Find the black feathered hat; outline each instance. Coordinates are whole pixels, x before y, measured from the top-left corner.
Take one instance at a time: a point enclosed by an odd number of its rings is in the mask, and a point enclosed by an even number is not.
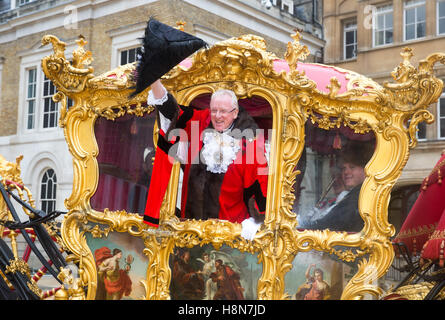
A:
[[[130,96],[134,96],[140,93],[153,83],[186,58],[201,48],[208,46],[206,42],[199,38],[169,26],[158,21],[151,17],[147,24],[144,37],[142,40],[142,48],[138,55],[137,66],[134,75],[136,84],[134,88],[135,90]]]

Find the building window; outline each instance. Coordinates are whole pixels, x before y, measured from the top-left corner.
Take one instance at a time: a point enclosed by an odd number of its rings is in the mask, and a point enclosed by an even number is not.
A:
[[[44,172],[41,182],[40,200],[41,206],[41,210],[47,213],[53,212],[56,208],[56,198],[57,178],[55,173],[53,169],[49,169]]]
[[[405,36],[405,40],[411,40],[421,38],[425,36],[426,32],[426,8],[424,0],[411,0],[405,2],[404,11]]]
[[[357,26],[356,22],[350,22],[344,24],[344,30],[343,34],[344,38],[344,59],[352,59],[356,57],[357,55]]]
[[[18,0],[18,4],[19,6],[32,2],[36,0]]]
[[[27,83],[26,88],[27,92],[26,101],[27,116],[26,117],[27,121],[26,128],[29,129],[35,129],[36,107],[36,97],[37,71],[36,67],[31,69],[27,70]]]
[[[27,130],[33,130],[57,128],[58,126],[58,113],[59,104],[53,101],[53,95],[58,91],[51,80],[46,77],[39,67],[35,66],[31,66],[26,69],[24,74],[25,78],[25,95],[23,103],[24,105],[24,122],[23,127]]]
[[[439,0],[437,4],[437,22],[438,34],[445,34],[445,0]]]
[[[438,116],[438,136],[440,139],[444,139],[445,137],[445,93],[444,93],[439,100],[438,104],[438,108],[437,112]]]
[[[374,17],[373,21],[374,25],[373,27],[374,31],[374,46],[378,46],[393,43],[393,10],[392,6],[377,7]]]
[[[426,123],[424,122],[422,122],[418,124],[417,139],[420,141],[425,141],[426,139]]]
[[[320,23],[321,21],[320,17],[321,5],[318,0],[317,0],[313,2],[313,15],[315,22],[316,22]]]
[[[294,2],[292,1],[286,0],[282,0],[281,6],[281,10],[285,11],[291,14],[295,13],[294,12]]]
[[[416,137],[418,140],[419,141],[426,141],[426,129],[427,131],[426,123],[424,122],[419,122],[417,126]],[[409,127],[411,120],[408,120],[407,126],[408,125]]]
[[[44,107],[43,112],[43,128],[52,128],[57,127],[58,113],[58,104],[53,101],[52,96],[56,93],[56,89],[52,82],[44,75],[43,90],[43,103]]]
[[[124,65],[126,64],[135,62],[137,58],[137,52],[138,48],[131,48],[133,49],[124,50],[120,51],[120,65]]]

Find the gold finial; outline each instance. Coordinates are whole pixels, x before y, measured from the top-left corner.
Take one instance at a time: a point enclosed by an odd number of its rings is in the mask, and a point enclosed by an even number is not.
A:
[[[21,170],[20,163],[23,158],[23,155],[16,157],[16,161],[15,163],[7,161],[4,157],[0,155],[0,176],[4,179],[10,180],[15,182],[16,183],[23,184],[23,182],[20,175],[21,175]]]
[[[395,80],[399,83],[403,83],[407,82],[410,78],[416,71],[415,67],[411,64],[411,59],[414,55],[413,53],[413,49],[408,47],[404,47],[400,54],[402,56],[403,60],[399,65],[399,66],[395,68],[391,75],[393,78]]]
[[[79,37],[79,39],[75,41],[79,46],[80,47],[84,47],[88,42],[86,41],[84,36],[83,35],[79,35],[78,39]]]
[[[408,47],[404,47],[400,54],[402,56],[404,64],[405,63],[410,63],[411,58],[414,56],[413,49]]]
[[[186,24],[186,22],[184,21],[180,21],[176,22],[177,27],[175,28],[181,31],[184,31],[184,27]]]
[[[81,69],[85,68],[85,65],[87,65],[91,64],[92,60],[93,60],[91,52],[84,49],[84,46],[88,43],[83,35],[79,35],[79,39],[75,41],[78,44],[78,48],[73,51],[73,59],[72,66],[76,68]]]

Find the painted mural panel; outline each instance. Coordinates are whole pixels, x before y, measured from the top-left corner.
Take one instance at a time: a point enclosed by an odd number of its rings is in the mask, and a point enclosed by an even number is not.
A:
[[[87,238],[88,245],[95,258],[98,279],[98,283],[96,295],[96,300],[140,300],[145,294],[145,289],[142,282],[146,277],[147,266],[149,262],[147,257],[143,254],[144,244],[142,240],[125,233],[110,232],[107,237],[98,238],[94,238],[88,233]]]
[[[262,272],[262,265],[258,264],[256,255],[241,252],[227,246],[222,246],[220,250],[216,250],[212,245],[204,245],[203,247],[185,248],[175,248],[174,252],[171,256],[170,265],[172,272],[172,276],[170,290],[172,300],[247,300],[256,299],[257,295],[257,284]]]
[[[311,251],[298,253],[293,261],[292,268],[286,275],[285,280],[286,286],[285,290],[290,296],[291,300],[339,300],[345,286],[352,276],[356,271],[356,264],[346,264],[326,253],[313,250]]]

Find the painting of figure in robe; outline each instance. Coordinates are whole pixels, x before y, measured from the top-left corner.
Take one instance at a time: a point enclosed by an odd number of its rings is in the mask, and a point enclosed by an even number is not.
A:
[[[257,295],[257,284],[262,272],[262,265],[257,263],[257,258],[253,255],[249,253],[243,253],[238,250],[225,246],[217,250],[211,245],[206,245],[202,247],[186,248],[175,248],[174,252],[170,258],[170,264],[172,272],[172,278],[170,288],[171,300],[235,300],[256,299]]]

